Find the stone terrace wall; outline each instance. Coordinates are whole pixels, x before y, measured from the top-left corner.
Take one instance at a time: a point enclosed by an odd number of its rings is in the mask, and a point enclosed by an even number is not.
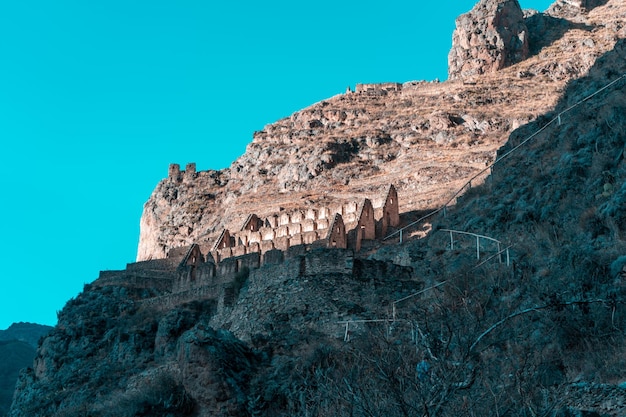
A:
[[[343,249],[318,249],[308,253],[302,258],[303,266],[300,270],[300,276],[310,276],[328,274],[353,274],[354,254],[353,250]]]
[[[248,285],[260,285],[269,282],[280,282],[284,280],[300,276],[302,263],[300,257],[295,257],[297,258],[288,259],[279,264],[267,264],[258,269],[251,271],[248,280]]]
[[[141,270],[174,270],[178,265],[179,260],[172,258],[166,258],[162,259],[157,259],[145,261],[136,262],[127,264],[126,270],[130,271]]]
[[[146,307],[161,310],[171,309],[179,305],[196,301],[201,301],[214,300],[215,305],[217,308],[218,301],[223,291],[223,287],[216,285],[212,285],[208,286],[197,287],[191,290],[170,294],[164,296],[147,299],[137,303],[141,307]]]
[[[238,279],[248,277],[243,291],[258,291],[266,286],[294,280],[306,283],[313,277],[326,277],[333,276],[335,280],[354,279],[368,283],[377,280],[411,280],[412,269],[384,262],[355,259],[354,250],[322,247],[317,248],[305,245],[289,247],[286,251],[274,249],[261,254],[257,252],[227,259],[215,265],[212,261],[199,264],[181,264],[175,271],[138,270],[138,264],[129,264],[132,270],[116,271],[102,271],[99,278],[93,284],[97,286],[116,285],[137,288],[156,289],[167,294],[142,300],[137,302],[138,307],[165,311],[186,303],[197,302],[209,303],[215,311],[214,317],[227,317],[231,310],[236,306],[240,296]],[[153,266],[161,263],[139,263]]]
[[[281,325],[296,325],[307,326],[306,322],[314,321],[316,329],[340,340],[344,338],[345,326],[337,325],[340,320],[387,317],[389,311],[388,294],[378,294],[378,283],[406,279],[397,283],[394,287],[400,297],[409,294],[423,287],[423,283],[413,278],[412,268],[394,265],[384,261],[367,261],[363,263],[349,250],[319,248],[308,252],[304,255],[287,259],[281,264],[263,266],[256,270],[251,271],[247,284],[231,308],[219,308],[211,320],[210,325],[219,326],[229,322],[229,330],[243,340],[248,340],[256,334],[271,335],[272,326]],[[359,310],[360,301],[364,297],[370,300],[380,300],[376,309],[365,312]],[[336,262],[336,268],[327,268],[322,265]],[[291,306],[288,314],[284,314],[284,304]],[[351,326],[350,332],[357,332],[356,326]],[[317,276],[311,275],[318,266]],[[353,258],[352,268],[348,267]],[[361,288],[358,292],[354,288]]]
[[[109,286],[119,286],[131,288],[150,288],[162,291],[172,291],[175,280],[171,275],[167,277],[161,276],[156,276],[145,271],[142,273],[130,273],[127,271],[101,271],[100,277],[91,284],[98,287]]]

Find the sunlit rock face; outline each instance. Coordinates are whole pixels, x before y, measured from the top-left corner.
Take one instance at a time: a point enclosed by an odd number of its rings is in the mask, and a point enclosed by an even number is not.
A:
[[[158,184],[143,209],[137,260],[164,258],[171,249],[196,243],[210,248],[224,229],[237,232],[250,214],[264,217],[297,210],[318,210],[368,198],[374,203],[392,183],[396,186],[401,202],[400,211],[406,213],[437,208],[463,187],[466,181],[483,170],[512,131],[553,108],[567,83],[585,74],[600,56],[612,49],[619,38],[626,36],[621,2],[600,0],[604,5],[587,10],[567,4],[567,8],[555,4],[545,13],[521,10],[517,1],[481,0],[473,10],[458,19],[451,56],[451,81],[410,81],[399,83],[363,84],[351,91],[328,98],[271,123],[253,134],[245,152],[224,170],[196,170],[192,164],[174,169]]]
[[[456,29],[453,35],[453,45],[449,55],[449,78],[453,79],[493,72],[522,61],[529,57],[529,36],[522,10],[517,0],[482,0],[469,12],[460,16],[456,21]]]

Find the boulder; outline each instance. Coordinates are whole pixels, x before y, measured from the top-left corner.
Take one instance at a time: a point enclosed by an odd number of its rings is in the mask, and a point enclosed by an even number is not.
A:
[[[529,55],[528,29],[524,21],[524,15],[517,0],[481,0],[471,11],[460,16],[456,21],[456,28],[453,35],[453,45],[448,58],[449,67],[448,74],[450,79],[457,79],[496,71],[526,59]]]

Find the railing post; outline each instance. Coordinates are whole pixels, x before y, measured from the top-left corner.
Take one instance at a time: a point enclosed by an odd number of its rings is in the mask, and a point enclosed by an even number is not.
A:
[[[507,247],[506,252],[506,263],[507,267],[510,266],[510,259],[509,254],[509,250]]]
[[[350,341],[349,340],[349,323],[347,320],[346,325],[346,327],[344,337],[344,342]]]
[[[502,263],[502,259],[501,246],[499,241],[498,240],[497,245],[498,257],[500,265]]]
[[[451,246],[451,250],[454,250],[454,244],[453,233],[452,231],[448,232],[450,233]]]
[[[403,242],[403,229],[400,229],[399,234],[399,238],[400,242],[398,243],[402,244]]]

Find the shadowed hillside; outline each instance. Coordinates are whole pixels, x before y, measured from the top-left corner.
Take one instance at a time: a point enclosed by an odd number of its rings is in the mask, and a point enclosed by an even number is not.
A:
[[[52,327],[29,323],[14,323],[8,329],[0,331],[0,362],[0,416],[3,416],[8,410],[12,400],[15,384],[18,378],[19,371],[24,368],[32,366],[39,340],[50,332]]]
[[[35,356],[35,348],[24,342],[15,340],[11,341],[0,341],[0,358],[2,358],[2,363],[0,366],[0,416],[4,416],[9,409],[20,370],[27,367],[32,366],[33,360]]]

